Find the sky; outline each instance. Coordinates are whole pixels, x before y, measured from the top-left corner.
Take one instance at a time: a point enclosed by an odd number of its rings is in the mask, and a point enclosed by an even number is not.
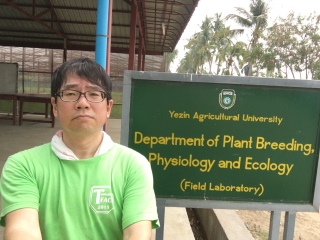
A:
[[[192,16],[179,41],[176,47],[179,53],[177,59],[173,63],[170,68],[171,72],[175,72],[176,69],[179,62],[184,56],[184,46],[188,41],[188,40],[194,33],[198,32],[202,23],[206,16],[213,17],[217,13],[222,13],[222,18],[231,13],[239,14],[235,11],[235,7],[240,7],[245,9],[249,11],[249,6],[252,0],[199,0],[198,6],[196,8]],[[292,12],[306,16],[314,12],[320,15],[320,5],[317,1],[311,0],[264,0],[268,4],[269,12],[269,18],[268,20],[270,25],[275,21],[278,16],[284,18],[291,12]],[[231,20],[227,23],[231,24]]]

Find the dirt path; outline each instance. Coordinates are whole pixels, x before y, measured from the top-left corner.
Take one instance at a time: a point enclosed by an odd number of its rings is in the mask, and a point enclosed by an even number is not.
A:
[[[320,240],[320,214],[312,212],[313,213],[298,212],[296,216],[295,229],[294,236],[294,240]],[[240,217],[251,232],[253,236],[256,240],[267,240],[268,238],[269,231],[270,211],[258,211],[238,210],[237,212]],[[284,212],[281,216],[281,223],[280,234],[279,239],[283,239]]]

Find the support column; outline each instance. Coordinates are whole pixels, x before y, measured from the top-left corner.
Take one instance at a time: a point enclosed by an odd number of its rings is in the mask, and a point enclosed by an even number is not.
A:
[[[295,226],[296,212],[285,212],[285,218],[284,231],[283,235],[284,235],[283,239],[286,240],[290,240],[294,239],[294,232]]]
[[[106,65],[106,71],[109,76],[110,76],[110,72],[111,56],[111,44],[112,26],[112,14],[113,4],[113,0],[109,0],[109,7],[108,30],[108,35],[107,48]]]
[[[281,212],[279,211],[273,211],[271,212],[270,221],[269,232],[269,236],[268,240],[277,240],[279,239],[280,227],[280,222]]]
[[[68,39],[64,38],[64,42],[63,53],[63,62],[66,62],[67,58],[67,40]]]
[[[131,1],[131,14],[130,33],[130,40],[129,53],[128,70],[134,70],[134,65],[135,52],[136,34],[136,27],[137,11],[137,7],[134,2],[135,1]]]
[[[142,71],[146,70],[145,69],[145,57],[146,55],[144,50],[142,57]]]
[[[139,41],[138,56],[138,71],[141,71],[142,69],[142,51],[143,47],[142,40],[143,40],[141,36],[141,34],[139,34]]]
[[[108,34],[108,20],[109,4],[109,0],[98,0],[97,3],[97,10],[96,31],[96,41],[95,54],[95,58],[96,62],[100,64],[102,67],[106,69],[107,54]]]

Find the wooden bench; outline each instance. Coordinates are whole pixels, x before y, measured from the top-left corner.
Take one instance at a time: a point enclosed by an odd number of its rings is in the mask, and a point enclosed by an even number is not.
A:
[[[36,122],[45,122],[50,123],[53,128],[55,124],[55,118],[53,114],[53,109],[51,103],[51,95],[49,94],[17,94],[19,102],[19,125],[22,125],[23,121]],[[44,103],[45,105],[45,114],[44,112],[45,117],[44,119],[36,118],[29,118],[31,117],[25,118],[23,117],[26,112],[24,110],[24,103],[26,103],[27,102]],[[50,107],[50,116],[49,118],[48,109],[48,104]]]
[[[0,100],[7,100],[12,101],[12,117],[6,117],[2,117],[2,119],[6,119],[10,120],[12,119],[13,126],[14,125],[16,124],[17,110],[17,106],[18,98],[17,94],[10,94],[4,93],[0,93]],[[9,114],[7,115],[9,116]]]

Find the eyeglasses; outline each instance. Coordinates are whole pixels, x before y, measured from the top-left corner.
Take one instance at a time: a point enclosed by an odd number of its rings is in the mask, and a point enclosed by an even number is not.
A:
[[[107,93],[106,93],[102,91],[91,91],[81,92],[74,90],[64,90],[55,94],[55,96],[59,96],[62,101],[69,102],[74,102],[78,101],[82,94],[89,102],[97,103],[102,102],[106,97],[107,99]]]

